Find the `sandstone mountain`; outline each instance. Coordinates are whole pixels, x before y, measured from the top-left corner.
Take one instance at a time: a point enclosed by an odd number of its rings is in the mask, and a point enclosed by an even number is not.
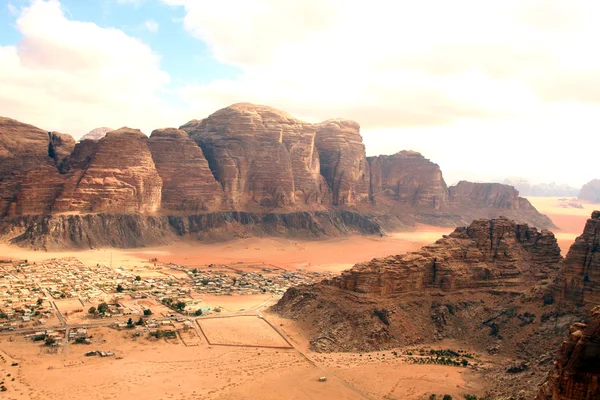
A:
[[[155,130],[149,139],[138,130],[127,128],[106,132],[108,128],[97,128],[77,143],[68,135],[46,131],[6,118],[0,118],[0,233],[20,244],[40,246],[44,243],[55,243],[52,238],[32,238],[53,226],[53,234],[66,239],[65,246],[98,246],[106,243],[94,227],[126,220],[114,216],[136,216],[136,229],[126,224],[121,229],[131,229],[121,237],[130,238],[134,231],[157,223],[163,234],[151,236],[153,242],[176,235],[188,235],[196,229],[178,229],[195,221],[222,221],[217,223],[198,223],[202,230],[216,230],[215,235],[225,237],[228,228],[231,236],[251,234],[301,235],[342,234],[352,232],[384,234],[385,230],[421,222],[439,225],[458,226],[479,218],[494,218],[501,215],[540,227],[553,227],[552,222],[536,210],[510,186],[462,183],[449,189],[438,166],[417,153],[405,151],[390,156],[366,157],[359,125],[353,121],[334,119],[316,124],[304,122],[271,107],[240,103],[221,109],[204,119],[191,121],[181,127]],[[139,241],[125,239],[119,246],[140,245]],[[86,219],[62,217],[72,214],[90,217]],[[80,229],[93,229],[88,235]],[[289,229],[281,225],[290,222]]]
[[[593,203],[600,203],[600,179],[594,179],[583,186],[580,191],[578,196],[579,200],[589,201]]]
[[[547,380],[539,390],[536,400],[585,400],[600,399],[600,306],[593,308],[588,324],[576,323],[570,328],[568,338],[562,345],[558,352],[556,361],[553,369],[550,373]]]

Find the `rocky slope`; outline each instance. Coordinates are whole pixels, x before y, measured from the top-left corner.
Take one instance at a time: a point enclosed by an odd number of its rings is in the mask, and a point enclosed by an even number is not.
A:
[[[589,182],[582,187],[579,193],[578,199],[580,200],[589,201],[595,203],[600,203],[600,179],[596,179]]]
[[[418,222],[436,225],[459,226],[481,217],[492,218],[502,215],[540,227],[552,227],[551,221],[539,213],[508,186],[492,186],[490,191],[485,185],[462,183],[448,190],[439,167],[417,153],[404,151],[391,156],[366,158],[359,125],[352,121],[335,119],[316,124],[300,121],[281,111],[269,107],[241,103],[219,110],[203,120],[193,120],[178,129],[171,128],[155,130],[149,139],[138,130],[124,128],[106,133],[108,128],[95,129],[77,143],[68,135],[46,131],[6,118],[0,119],[0,217],[4,226],[13,221],[30,221],[31,232],[43,232],[42,227],[35,226],[41,219],[18,217],[72,214],[95,214],[171,216],[190,216],[206,213],[246,213],[254,215],[349,212],[360,215],[379,227],[377,232],[413,225]],[[70,229],[62,224],[66,238]]]
[[[546,381],[540,388],[536,400],[587,400],[600,399],[600,305],[591,311],[591,315],[587,324],[577,323],[570,328],[568,338],[562,345],[557,355],[555,364]]]
[[[444,180],[439,166],[431,162],[417,152],[409,151],[402,151],[393,155],[372,157],[368,158],[371,171],[371,183],[372,191],[375,196],[380,195],[389,196],[402,203],[418,207],[426,207],[439,209],[446,205],[448,200],[448,188]]]

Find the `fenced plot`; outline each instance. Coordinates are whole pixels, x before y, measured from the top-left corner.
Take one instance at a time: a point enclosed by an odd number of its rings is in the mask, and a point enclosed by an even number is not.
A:
[[[218,345],[248,347],[287,348],[292,348],[289,342],[272,326],[265,320],[256,316],[234,316],[230,317],[198,319],[198,324],[207,341],[211,345]]]

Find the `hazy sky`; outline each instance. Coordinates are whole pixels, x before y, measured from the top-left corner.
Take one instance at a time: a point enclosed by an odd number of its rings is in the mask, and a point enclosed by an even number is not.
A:
[[[480,180],[501,179],[508,176],[521,176],[536,181],[567,183],[577,186],[600,175],[598,141],[600,129],[600,53],[598,49],[600,0],[452,0],[44,0],[0,0],[0,114],[47,129],[70,133],[77,138],[95,127],[137,127],[149,134],[154,127],[177,126],[194,118],[201,118],[232,103],[247,101],[275,106],[311,123],[340,116],[360,122],[369,155],[393,153],[405,149],[417,150],[440,165],[450,183],[462,178]]]

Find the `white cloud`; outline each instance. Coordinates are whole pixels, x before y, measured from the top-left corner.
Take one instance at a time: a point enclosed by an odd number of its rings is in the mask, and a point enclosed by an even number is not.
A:
[[[36,0],[21,12],[16,25],[23,37],[17,45],[0,47],[0,109],[3,115],[18,119],[45,129],[67,132],[77,137],[98,126],[129,126],[141,128],[147,133],[158,126],[168,125],[173,119],[171,112],[160,98],[165,85],[170,81],[169,75],[160,69],[159,58],[147,45],[117,29],[106,29],[89,22],[80,22],[67,19],[57,0]]]
[[[467,148],[466,154],[485,154],[490,162],[474,164],[479,170],[503,173],[506,155],[492,150],[498,142],[502,149],[515,151],[526,136],[531,160],[564,158],[566,148],[576,153],[566,155],[572,168],[549,166],[535,175],[579,180],[583,170],[594,170],[590,150],[559,145],[570,120],[584,140],[600,129],[600,53],[594,51],[600,30],[595,17],[600,13],[600,3],[594,0],[509,0],[498,2],[475,0],[397,0],[331,0],[298,2],[275,0],[223,0],[216,2],[185,0],[162,0],[169,5],[185,7],[184,27],[194,36],[207,43],[216,59],[241,68],[241,76],[200,84],[191,83],[181,89],[182,97],[194,105],[193,110],[210,110],[241,101],[264,103],[287,110],[297,116],[316,121],[334,117],[344,117],[359,121],[372,149],[391,152],[405,148],[411,142],[427,155]],[[440,157],[449,161],[445,168],[459,168],[449,157]],[[555,143],[536,147],[534,142]],[[451,144],[453,134],[460,142]]]
[[[7,5],[8,10],[11,15],[16,15],[18,12],[17,8],[11,3],[9,2]]]
[[[159,28],[159,24],[153,20],[147,20],[149,21],[145,21],[145,26],[150,32],[155,33],[157,32]]]

